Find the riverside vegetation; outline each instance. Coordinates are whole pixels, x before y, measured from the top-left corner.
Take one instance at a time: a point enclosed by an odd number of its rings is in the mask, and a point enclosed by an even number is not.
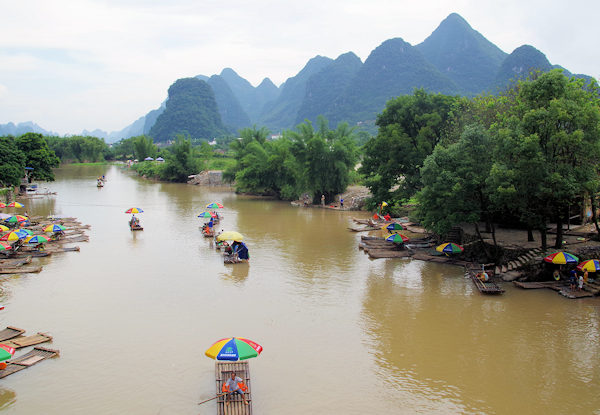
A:
[[[133,165],[138,174],[163,180],[185,182],[189,175],[208,169],[223,169],[225,179],[235,182],[237,192],[265,194],[290,201],[308,192],[316,203],[324,195],[329,203],[351,183],[364,183],[372,193],[371,208],[385,200],[393,212],[409,201],[417,206],[414,215],[429,229],[441,235],[459,223],[473,223],[478,233],[480,222],[494,235],[494,223],[516,225],[542,232],[542,247],[546,246],[546,230],[549,223],[558,223],[555,245],[558,249],[562,242],[562,223],[568,219],[570,205],[588,203],[595,210],[600,189],[600,106],[596,81],[566,77],[559,69],[544,73],[534,73],[499,95],[480,95],[473,98],[430,93],[422,89],[390,100],[376,121],[378,134],[369,138],[342,122],[333,130],[322,116],[317,119],[316,129],[309,120],[271,140],[266,126],[240,129],[238,138],[230,136],[219,139],[217,148],[209,145],[206,139],[193,139],[180,134],[170,146],[157,146],[151,137],[143,135],[122,140],[110,148],[101,140],[88,137],[44,138],[38,134],[1,138],[3,163],[0,175],[3,184],[15,183],[26,163],[33,166],[40,179],[51,179],[43,174],[57,165],[56,153],[64,161],[90,161],[153,157],[164,157],[165,163],[141,162]],[[592,218],[599,231],[596,214]]]

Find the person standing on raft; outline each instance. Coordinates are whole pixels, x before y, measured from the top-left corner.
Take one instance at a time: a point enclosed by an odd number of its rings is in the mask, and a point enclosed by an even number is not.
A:
[[[240,377],[237,377],[235,372],[232,372],[230,377],[225,384],[226,389],[227,387],[228,393],[226,399],[226,405],[229,405],[229,400],[233,400],[233,394],[237,393],[241,395],[245,405],[249,405],[245,397],[244,392],[240,386],[243,381]]]

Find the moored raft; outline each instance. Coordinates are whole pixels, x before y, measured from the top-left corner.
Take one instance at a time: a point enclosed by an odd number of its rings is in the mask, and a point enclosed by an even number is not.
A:
[[[468,271],[470,277],[474,284],[477,288],[482,294],[493,294],[491,295],[501,294],[505,292],[505,290],[501,288],[494,282],[490,280],[486,281],[482,281],[479,277],[480,274],[473,271],[472,269]],[[485,272],[489,274],[488,270]]]
[[[18,349],[43,343],[51,341],[53,337],[45,333],[39,333],[29,336],[22,336],[15,337],[2,343],[13,348]]]
[[[10,326],[7,326],[6,328],[0,331],[0,342],[3,342],[7,340],[12,339],[25,333],[25,330],[23,329],[18,328]]]
[[[34,349],[22,356],[11,360],[8,362],[6,368],[0,371],[0,378],[3,378],[32,366],[42,361],[59,355],[59,350],[48,349],[41,347],[35,347]]]
[[[42,271],[42,267],[40,266],[24,266],[20,267],[10,267],[0,268],[0,274],[15,274],[34,273],[38,273]]]
[[[231,400],[227,395],[219,396],[217,400],[217,415],[252,415],[252,410],[251,387],[250,380],[249,363],[245,361],[225,362],[221,361],[215,363],[215,374],[217,395],[222,394],[223,386],[234,371],[244,382],[247,388],[244,394],[249,405],[244,405],[243,400],[239,394],[233,394]],[[226,397],[230,405],[225,405]]]

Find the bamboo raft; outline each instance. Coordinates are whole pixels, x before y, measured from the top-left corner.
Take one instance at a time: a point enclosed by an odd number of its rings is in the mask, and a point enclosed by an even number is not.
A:
[[[30,336],[22,336],[15,337],[2,343],[6,345],[13,348],[18,349],[43,343],[53,340],[52,336],[45,333],[38,333]]]
[[[143,231],[144,229],[141,225],[137,224],[138,225],[130,225],[131,232],[132,231]]]
[[[4,259],[0,260],[0,267],[18,267],[31,263],[32,259],[32,255],[27,256],[23,258],[9,259]]]
[[[7,340],[12,339],[25,333],[25,330],[18,328],[10,326],[7,326],[6,328],[0,331],[0,342],[3,342]]]
[[[24,266],[20,267],[12,267],[0,268],[0,274],[15,274],[34,273],[38,273],[42,271],[42,267],[40,266]]]
[[[249,405],[244,405],[242,398],[237,394],[232,395],[232,399],[228,399],[229,405],[225,406],[225,402],[226,395],[220,396],[217,400],[217,415],[252,415],[252,404],[249,365],[248,361],[240,361],[236,362],[215,362],[215,374],[217,395],[222,394],[222,387],[233,372],[244,381],[248,389],[244,394]]]
[[[501,294],[505,292],[505,290],[501,288],[494,282],[490,280],[486,281],[481,280],[476,276],[479,275],[472,270],[468,271],[470,277],[474,284],[477,288],[482,294],[491,294],[493,295],[497,294]]]
[[[22,356],[15,359],[11,359],[4,370],[0,370],[0,378],[3,378],[32,366],[42,361],[59,355],[59,350],[48,349],[41,347],[35,347],[34,349]]]

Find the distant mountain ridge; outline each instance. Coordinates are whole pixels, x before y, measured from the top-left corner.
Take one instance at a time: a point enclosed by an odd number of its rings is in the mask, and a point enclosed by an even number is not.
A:
[[[472,96],[482,93],[495,93],[507,87],[512,81],[525,78],[533,70],[547,71],[559,67],[570,77],[570,72],[561,66],[551,64],[543,53],[529,45],[524,45],[507,54],[470,26],[466,20],[454,12],[444,19],[424,41],[414,46],[399,38],[386,40],[373,50],[364,62],[352,52],[344,53],[335,59],[319,56],[310,59],[297,75],[289,78],[278,88],[266,77],[256,88],[230,68],[224,68],[219,75],[197,75],[195,79],[204,83],[208,89],[199,95],[213,95],[212,100],[188,101],[197,107],[201,102],[212,107],[202,112],[213,114],[203,121],[212,124],[205,129],[199,128],[197,119],[181,120],[177,122],[193,124],[194,128],[179,127],[187,131],[236,134],[239,129],[253,125],[264,126],[275,132],[294,127],[305,120],[315,121],[319,115],[324,115],[333,127],[343,121],[352,124],[372,124],[389,99],[399,95],[410,94],[416,88],[425,88],[428,92]],[[169,97],[162,105],[123,129],[109,134],[96,129],[88,134],[100,136],[110,142],[142,134],[156,134],[155,126],[169,107],[178,107]],[[1,131],[16,131],[14,124],[8,123]],[[193,137],[209,139],[215,135],[202,135]],[[586,75],[572,75],[587,80],[592,78]],[[186,108],[176,108],[182,115]],[[158,141],[164,140],[164,136],[154,138]],[[216,102],[216,110],[211,105]]]

